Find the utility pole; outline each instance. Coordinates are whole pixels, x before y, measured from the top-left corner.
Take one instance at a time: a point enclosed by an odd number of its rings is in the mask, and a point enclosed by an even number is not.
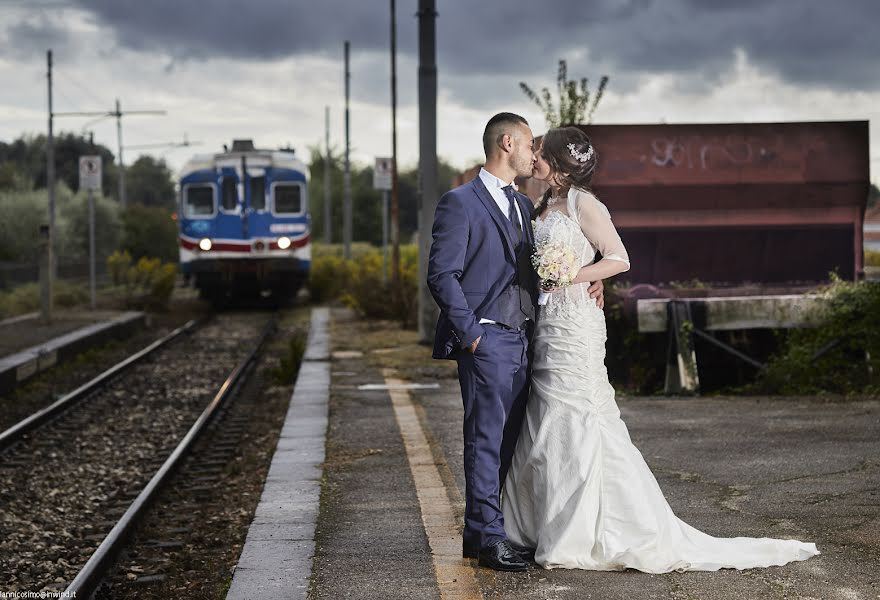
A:
[[[392,245],[392,294],[395,296],[400,293],[400,261],[399,238],[399,203],[397,157],[397,129],[396,125],[397,101],[396,37],[396,0],[390,0],[391,21],[390,36],[391,58],[391,92],[392,114],[392,182],[390,216],[390,230]]]
[[[350,115],[349,108],[350,86],[350,75],[349,64],[350,42],[346,40],[344,44],[345,82],[345,143],[344,176],[343,222],[344,259],[351,259],[352,227],[352,207],[350,161]]]
[[[124,170],[123,151],[122,140],[122,127],[121,120],[122,114],[118,97],[116,100],[116,109],[115,114],[117,122],[118,161],[118,194],[120,205],[124,210],[126,207],[126,198],[125,193]]]
[[[324,242],[329,245],[332,241],[332,203],[330,181],[330,171],[332,163],[330,148],[330,107],[325,105],[325,153],[323,178],[324,194]]]
[[[48,111],[47,163],[48,216],[46,271],[44,282],[41,286],[41,316],[44,321],[51,321],[52,311],[52,299],[54,280],[56,275],[54,246],[55,238],[55,173],[54,150],[52,89],[52,51],[50,48],[47,53]]]
[[[54,113],[54,116],[71,117],[84,117],[88,116],[95,117],[99,117],[95,122],[108,117],[116,117],[117,121],[118,161],[119,176],[118,185],[119,202],[123,209],[126,207],[124,176],[123,147],[122,144],[122,116],[133,115],[163,115],[168,114],[163,110],[138,110],[122,111],[120,107],[120,101],[116,98],[115,110],[109,111],[75,112],[62,112]],[[51,116],[50,118],[50,133],[51,131]]]
[[[419,292],[418,313],[419,335],[422,342],[428,342],[432,340],[438,309],[427,287],[427,263],[432,237],[432,225],[437,202],[436,102],[437,96],[436,39],[436,15],[435,0],[419,0],[419,59],[418,82],[419,120],[419,175],[420,201],[418,214],[419,222]]]
[[[117,120],[118,161],[118,177],[119,199],[120,205],[124,210],[127,205],[126,197],[125,178],[125,169],[123,157],[122,132],[122,116],[133,114],[165,114],[165,111],[152,111],[148,110],[142,111],[129,111],[123,112],[120,107],[120,101],[117,97],[116,102],[116,109],[112,116],[115,116]]]

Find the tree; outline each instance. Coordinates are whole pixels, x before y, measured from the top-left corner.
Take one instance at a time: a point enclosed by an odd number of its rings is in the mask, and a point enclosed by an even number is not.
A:
[[[102,159],[102,191],[115,197],[117,190],[117,171],[114,154],[105,146],[94,143],[89,139],[81,135],[61,132],[56,138],[54,144],[56,171],[56,181],[65,183],[70,190],[77,191],[79,183],[79,157],[85,155],[100,155]],[[43,134],[33,136],[23,135],[9,144],[0,142],[0,163],[12,164],[26,189],[45,189],[47,185],[46,158],[47,137]]]
[[[135,261],[142,257],[153,258],[158,258],[167,263],[177,262],[179,258],[177,222],[173,220],[171,210],[165,207],[144,205],[139,203],[130,203],[121,214],[123,232],[121,248],[129,252]]]
[[[878,200],[880,197],[880,189],[876,184],[872,183],[870,185],[867,203],[867,206],[870,208],[876,205]]]
[[[175,207],[175,187],[172,173],[164,160],[147,155],[142,155],[131,166],[127,167],[125,173],[126,197],[129,202],[138,203],[144,206],[150,206],[171,208]]]
[[[548,128],[557,127],[563,125],[588,124],[592,122],[592,118],[597,106],[603,95],[609,80],[609,76],[602,76],[591,106],[589,103],[590,93],[587,86],[588,78],[581,78],[579,84],[574,81],[569,81],[567,75],[567,62],[560,58],[557,76],[557,82],[559,101],[558,111],[553,103],[551,93],[547,87],[542,88],[540,97],[526,82],[520,82],[520,88],[526,96],[538,105],[544,113]]]
[[[309,196],[313,239],[323,241],[324,204],[323,179],[325,163],[329,165],[331,184],[332,220],[332,238],[336,243],[342,240],[342,211],[343,173],[341,157],[332,152],[329,163],[322,149],[313,146],[310,150],[310,178]],[[373,188],[373,168],[353,165],[351,174],[352,186],[353,240],[381,245],[382,240],[381,205],[382,192]],[[408,244],[418,229],[418,168],[400,170],[398,183],[400,242]],[[458,171],[451,165],[441,160],[438,164],[438,175],[437,191],[440,196],[450,189],[452,180]]]
[[[59,222],[59,261],[78,260],[86,260],[89,256],[89,225],[88,198],[86,192],[81,192],[70,198],[59,198],[60,217]],[[121,231],[118,204],[113,200],[97,194],[94,199],[95,233],[95,248],[97,257],[101,260],[118,248]]]

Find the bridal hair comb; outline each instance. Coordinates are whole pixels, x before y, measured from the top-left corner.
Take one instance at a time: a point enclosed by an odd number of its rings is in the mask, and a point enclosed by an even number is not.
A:
[[[574,143],[569,143],[567,146],[572,157],[582,163],[590,159],[593,155],[593,147],[589,144],[587,151],[584,153],[578,152]]]

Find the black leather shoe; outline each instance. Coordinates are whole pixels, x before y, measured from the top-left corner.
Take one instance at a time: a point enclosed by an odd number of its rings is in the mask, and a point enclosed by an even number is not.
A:
[[[463,558],[468,559],[473,559],[478,558],[478,554],[479,554],[478,550],[472,547],[463,547],[462,554]]]
[[[536,548],[524,547],[516,545],[511,543],[511,548],[523,558],[523,560],[530,562],[535,562],[535,558]]]
[[[524,561],[518,553],[514,551],[507,540],[501,540],[488,547],[480,550],[478,558],[478,562],[479,566],[487,567],[499,571],[526,571],[528,568],[528,563]]]

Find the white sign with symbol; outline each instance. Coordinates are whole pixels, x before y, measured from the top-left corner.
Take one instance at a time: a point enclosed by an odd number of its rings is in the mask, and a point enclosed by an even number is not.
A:
[[[101,191],[102,167],[102,160],[100,155],[91,155],[89,156],[81,156],[79,159],[79,190]]]
[[[392,168],[393,162],[392,158],[385,158],[377,157],[375,160],[374,176],[373,181],[374,189],[381,190],[392,190]]]

